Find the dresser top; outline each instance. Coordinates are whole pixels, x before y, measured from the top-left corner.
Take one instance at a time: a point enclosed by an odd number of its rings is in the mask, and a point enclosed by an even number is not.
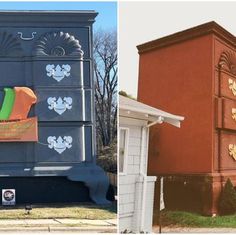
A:
[[[210,34],[214,34],[224,40],[228,43],[234,46],[236,45],[236,39],[234,35],[233,35],[221,26],[215,22],[213,21],[207,23],[199,25],[195,27],[172,34],[161,38],[138,45],[137,47],[139,54],[149,51],[150,51],[167,46],[169,46],[173,44],[175,44],[198,37]]]
[[[13,24],[17,26],[18,25],[27,24],[35,22],[46,23],[68,23],[66,22],[82,23],[86,22],[90,24],[94,22],[96,17],[98,13],[92,10],[82,10],[54,11],[32,11],[27,10],[23,11],[11,11],[5,10],[7,11],[0,11],[0,18],[1,26],[4,26],[8,24]]]

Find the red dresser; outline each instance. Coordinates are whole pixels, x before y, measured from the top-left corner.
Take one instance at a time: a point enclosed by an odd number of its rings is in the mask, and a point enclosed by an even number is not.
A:
[[[165,198],[167,207],[174,209],[184,209],[197,211],[211,215],[218,212],[218,200],[222,187],[229,177],[236,187],[236,40],[234,36],[213,21],[205,24],[152,41],[138,46],[140,57],[138,100],[152,106],[186,117],[180,129],[173,128],[167,124],[152,127],[150,134],[149,159],[149,175],[165,175]]]

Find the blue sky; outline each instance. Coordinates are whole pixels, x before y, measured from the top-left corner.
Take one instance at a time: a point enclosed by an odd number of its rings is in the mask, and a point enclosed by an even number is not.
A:
[[[117,27],[117,6],[116,2],[86,2],[80,1],[82,2],[68,2],[70,1],[64,2],[21,2],[17,1],[19,2],[0,2],[0,10],[94,10],[98,12],[99,12],[99,14],[96,19],[96,23],[94,25],[95,30],[100,28],[105,29],[112,29]]]

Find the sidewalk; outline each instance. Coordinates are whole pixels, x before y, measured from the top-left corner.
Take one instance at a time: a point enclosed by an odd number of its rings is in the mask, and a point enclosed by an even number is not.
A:
[[[184,227],[172,226],[168,226],[166,227],[162,227],[162,233],[236,233],[236,228],[198,228]],[[153,229],[153,233],[159,233],[159,228],[158,226],[154,226]]]
[[[117,225],[117,219],[98,220],[76,219],[22,219],[18,220],[6,219],[2,219],[0,222],[0,233],[5,232],[30,232],[34,231],[41,232],[80,232],[87,233],[85,232],[91,233],[95,232],[110,233],[116,233]]]

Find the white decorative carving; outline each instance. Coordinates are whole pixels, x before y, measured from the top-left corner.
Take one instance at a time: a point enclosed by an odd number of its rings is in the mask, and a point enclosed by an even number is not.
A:
[[[229,87],[229,88],[232,92],[235,97],[236,95],[236,82],[231,79],[228,79]]]
[[[47,76],[52,77],[57,81],[59,82],[65,77],[71,76],[70,75],[71,66],[67,64],[65,65],[61,65],[63,66],[57,65],[56,68],[54,64],[49,64],[46,66]]]
[[[48,143],[48,147],[51,149],[53,149],[59,153],[60,154],[66,150],[68,148],[69,150],[72,146],[71,142],[72,144],[73,138],[70,136],[64,136],[63,139],[60,135],[56,140],[56,136],[49,136],[47,139]]]
[[[59,114],[60,115],[61,115],[68,109],[70,110],[72,107],[72,103],[73,101],[71,97],[64,97],[63,100],[60,96],[57,100],[56,97],[50,97],[47,99],[47,103],[49,104],[48,108],[51,110],[53,110]]]
[[[236,160],[236,145],[234,144],[229,144],[228,149],[230,157],[231,155],[233,159]]]

